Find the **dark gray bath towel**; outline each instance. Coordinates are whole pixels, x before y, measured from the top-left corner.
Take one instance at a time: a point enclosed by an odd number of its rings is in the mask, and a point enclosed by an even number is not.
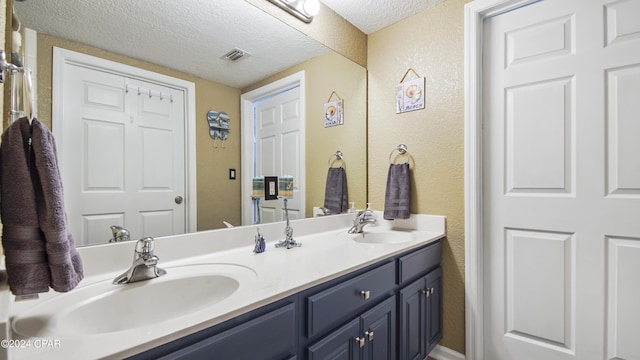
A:
[[[0,213],[3,224],[3,233],[2,240],[10,290],[16,295],[26,295],[49,291],[49,287],[59,292],[65,292],[73,289],[83,279],[83,271],[80,257],[75,248],[74,240],[67,227],[63,199],[62,184],[58,168],[55,144],[53,137],[49,130],[35,118],[29,126],[28,119],[22,118],[13,123],[3,134],[0,146],[0,190],[1,202]]]
[[[327,176],[325,194],[324,207],[330,210],[334,214],[342,213],[347,211],[348,202],[347,181],[345,169],[341,167],[337,168],[329,168]]]
[[[410,216],[410,170],[408,162],[401,164],[391,164],[388,171],[388,175],[386,187],[384,211],[383,218],[387,220],[400,219],[408,219]]]

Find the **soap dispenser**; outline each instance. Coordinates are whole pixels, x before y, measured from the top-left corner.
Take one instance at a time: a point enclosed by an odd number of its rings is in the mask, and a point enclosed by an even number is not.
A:
[[[367,207],[364,214],[363,218],[366,222],[366,220],[370,220],[375,218],[373,211],[372,211],[370,203],[367,203]]]
[[[257,229],[257,233],[255,237],[255,244],[253,252],[257,254],[257,253],[261,253],[265,251],[266,247],[265,243],[265,239],[260,232],[258,227]]]

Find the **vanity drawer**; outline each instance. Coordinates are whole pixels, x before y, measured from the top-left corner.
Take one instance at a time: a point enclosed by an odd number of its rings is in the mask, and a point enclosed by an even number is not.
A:
[[[395,265],[392,261],[351,279],[346,281],[307,298],[307,333],[310,338],[333,325],[337,325],[345,320],[349,315],[358,310],[393,292],[395,284]]]
[[[418,276],[423,274],[429,270],[438,266],[441,261],[441,242],[438,241],[424,248],[403,256],[398,259],[398,275],[399,285]]]

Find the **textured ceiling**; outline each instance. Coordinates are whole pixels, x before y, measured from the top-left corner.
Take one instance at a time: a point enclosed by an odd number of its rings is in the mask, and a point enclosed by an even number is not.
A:
[[[164,0],[58,0],[54,1],[28,0],[24,2],[14,2],[15,10],[23,26],[42,32],[175,69],[237,88],[242,88],[296,64],[327,52],[327,48],[246,2],[238,0],[194,0],[186,1]],[[252,55],[234,63],[219,58],[235,47],[248,51]]]
[[[14,8],[23,26],[41,32],[171,68],[237,88],[242,88],[261,80],[277,72],[327,52],[328,48],[313,40],[261,10],[242,0],[192,0],[186,1],[164,0],[27,0],[23,2],[14,1]],[[371,33],[445,0],[320,0],[325,4],[367,34]],[[230,62],[219,58],[235,47],[245,50],[252,55],[237,62]]]
[[[408,17],[434,6],[446,0],[319,0],[324,4],[343,17],[366,34],[370,34]]]

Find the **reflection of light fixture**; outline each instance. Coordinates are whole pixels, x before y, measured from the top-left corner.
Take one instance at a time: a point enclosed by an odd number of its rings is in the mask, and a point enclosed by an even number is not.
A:
[[[318,0],[268,0],[272,3],[276,5],[290,13],[306,23],[310,23],[315,15],[319,12],[320,5]]]

